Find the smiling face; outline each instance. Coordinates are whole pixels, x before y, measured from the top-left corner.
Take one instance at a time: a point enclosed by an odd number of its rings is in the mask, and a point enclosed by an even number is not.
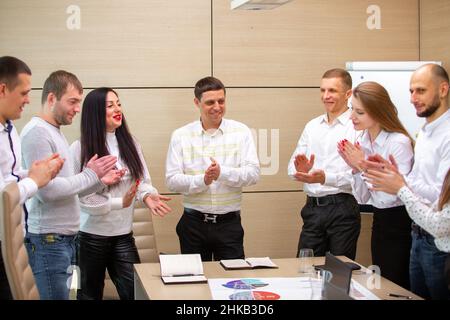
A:
[[[327,113],[334,115],[339,115],[347,109],[347,102],[352,93],[351,88],[347,88],[346,86],[341,78],[322,78],[320,87],[321,95],[321,100],[325,107]]]
[[[433,79],[430,72],[426,68],[422,68],[417,71],[412,75],[410,83],[411,102],[415,107],[417,116],[426,118],[430,117],[438,110],[441,105],[441,101],[439,93],[439,83]]]
[[[378,126],[377,122],[372,119],[365,109],[360,100],[360,99],[354,96],[352,99],[352,108],[351,119],[353,123],[355,130],[362,130],[371,129]]]
[[[11,91],[6,84],[2,83],[0,85],[0,95],[2,99],[2,108],[0,117],[3,124],[7,120],[15,120],[20,118],[26,104],[30,104],[29,94],[31,90],[31,76],[25,73],[18,74],[18,83]]]
[[[67,89],[59,101],[53,93],[49,93],[49,101],[53,102],[50,106],[50,110],[54,121],[57,126],[66,125],[70,125],[72,122],[76,114],[80,112],[81,108],[82,94],[76,87],[71,84],[69,84]]]
[[[117,95],[113,91],[108,91],[106,98],[106,130],[109,132],[113,132],[122,125],[122,110],[120,101]]]
[[[216,90],[212,91],[207,91],[203,93],[200,100],[195,97],[194,102],[200,111],[201,119],[203,127],[206,130],[215,128],[219,128],[221,122],[226,110],[226,101],[225,94],[224,90]]]

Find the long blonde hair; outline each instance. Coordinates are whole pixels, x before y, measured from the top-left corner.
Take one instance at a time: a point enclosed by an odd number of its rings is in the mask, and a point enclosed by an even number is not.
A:
[[[397,132],[406,135],[410,140],[412,145],[414,145],[414,141],[409,134],[399,119],[397,109],[391,100],[387,90],[377,82],[368,81],[361,83],[355,88],[353,90],[353,96],[360,100],[365,110],[371,118],[379,124],[381,129],[388,132]]]

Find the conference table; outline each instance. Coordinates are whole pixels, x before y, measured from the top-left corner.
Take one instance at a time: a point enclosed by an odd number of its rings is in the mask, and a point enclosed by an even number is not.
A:
[[[161,278],[160,263],[143,263],[134,265],[135,277],[135,300],[212,300],[211,290],[207,283],[164,284]],[[299,272],[299,258],[285,258],[281,259],[271,259],[280,268],[274,269],[255,269],[233,270],[225,270],[218,261],[208,262],[203,262],[204,275],[209,279],[218,278],[259,278],[298,277],[302,276]],[[381,300],[422,300],[422,298],[386,279],[379,276],[379,285],[373,286],[369,284],[374,283],[373,272],[362,266],[362,269],[353,271],[352,275],[352,279],[360,284],[374,294]],[[325,261],[325,257],[314,257],[314,265],[322,265]],[[340,256],[339,258],[344,261],[353,261],[345,257]],[[390,295],[390,294],[398,295],[396,297]]]

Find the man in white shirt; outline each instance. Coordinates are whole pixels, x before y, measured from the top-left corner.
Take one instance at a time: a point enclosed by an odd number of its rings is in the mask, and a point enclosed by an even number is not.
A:
[[[348,72],[342,69],[331,69],[324,73],[320,84],[321,97],[326,113],[308,122],[299,140],[288,166],[288,174],[291,178],[304,183],[304,190],[307,195],[307,201],[301,212],[303,223],[298,246],[298,252],[303,248],[312,248],[316,256],[324,256],[328,250],[335,255],[344,255],[352,259],[356,257],[356,245],[360,230],[360,217],[359,206],[352,194],[351,182],[352,178],[351,169],[339,155],[337,149],[338,142],[345,139],[354,142],[356,138],[356,133],[350,118],[351,112],[347,105],[349,99],[352,93],[352,79]]]
[[[244,232],[241,223],[240,213],[242,193],[242,187],[253,185],[258,181],[260,172],[259,162],[251,132],[247,126],[239,122],[223,118],[226,110],[226,90],[221,81],[213,77],[207,77],[198,81],[195,86],[195,97],[194,102],[200,112],[200,119],[175,130],[171,139],[166,162],[166,184],[170,190],[184,194],[184,212],[176,228],[182,253],[200,253],[203,261],[244,258],[243,238]]]
[[[24,108],[25,104],[29,104],[29,93],[31,90],[31,70],[24,62],[14,57],[8,56],[0,57],[0,171],[0,193],[6,185],[12,182],[17,182],[20,195],[20,203],[24,204],[27,199],[31,197],[37,192],[38,188],[46,185],[58,172],[63,164],[63,160],[56,154],[43,161],[35,161],[28,171],[21,168],[21,146],[19,137],[17,131],[11,120],[19,119]],[[8,299],[12,298],[9,287],[4,268],[0,244],[0,300]]]

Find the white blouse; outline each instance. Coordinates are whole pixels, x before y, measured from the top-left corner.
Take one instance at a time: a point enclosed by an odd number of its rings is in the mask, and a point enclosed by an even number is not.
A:
[[[134,203],[124,209],[121,200],[130,187],[135,182],[128,170],[118,184],[106,188],[98,192],[86,196],[80,197],[80,205],[81,209],[80,220],[80,230],[88,233],[105,236],[115,236],[130,233],[132,229]],[[157,194],[158,192],[152,185],[150,176],[140,146],[136,140],[134,140],[138,153],[144,168],[144,176],[138,188],[136,195],[137,200],[141,202],[146,194]],[[125,162],[119,156],[118,142],[114,133],[107,133],[107,144],[110,154],[118,157],[116,168],[126,168]],[[81,148],[80,143],[77,139],[71,146],[71,154],[75,161],[75,170],[80,170],[80,160]]]
[[[393,155],[398,165],[399,172],[404,176],[410,172],[413,162],[413,148],[410,139],[404,134],[392,132],[387,132],[382,130],[378,135],[372,144],[369,134],[366,130],[359,140],[359,142],[366,157],[375,154],[380,154],[383,158],[388,159],[389,155]],[[370,190],[371,185],[365,181],[363,176],[359,172],[353,175],[352,186],[353,193],[358,203],[365,204],[371,204],[377,208],[389,208],[403,205],[402,201],[397,196],[383,192]]]
[[[411,219],[417,224],[435,237],[435,244],[438,249],[445,252],[450,252],[450,203],[446,203],[441,211],[436,211],[437,202],[432,206],[425,204],[425,200],[415,195],[408,187],[404,186],[399,191],[397,195],[404,203]]]

